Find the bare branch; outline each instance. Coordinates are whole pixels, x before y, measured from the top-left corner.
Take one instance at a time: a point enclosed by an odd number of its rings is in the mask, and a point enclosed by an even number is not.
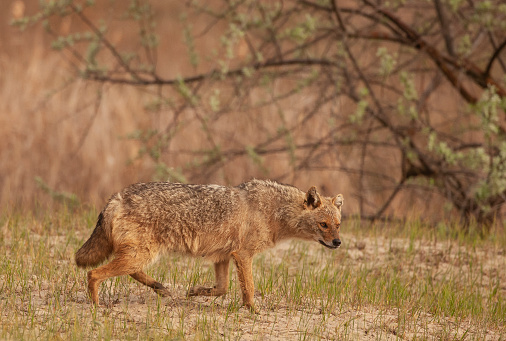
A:
[[[443,37],[445,41],[446,48],[450,56],[454,57],[455,53],[453,45],[453,38],[450,32],[449,22],[448,21],[445,14],[443,6],[440,0],[434,0],[436,11],[438,17],[442,32]]]
[[[390,205],[395,197],[399,192],[402,188],[405,180],[405,178],[402,178],[388,198],[384,203],[382,207],[378,210],[374,216],[373,220],[377,219],[384,215],[385,210],[390,206]]]
[[[506,38],[495,50],[490,59],[488,63],[484,72],[484,76],[488,78],[490,77],[490,73],[494,60],[498,58],[501,52],[506,46]]]

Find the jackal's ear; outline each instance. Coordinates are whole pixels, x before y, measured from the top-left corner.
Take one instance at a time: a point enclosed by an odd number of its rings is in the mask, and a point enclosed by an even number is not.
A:
[[[315,186],[312,186],[308,191],[306,194],[305,205],[307,208],[314,209],[320,206],[321,204],[321,199],[317,191]]]
[[[338,194],[337,196],[332,199],[332,203],[340,210],[341,210],[343,203],[344,199],[342,194]]]

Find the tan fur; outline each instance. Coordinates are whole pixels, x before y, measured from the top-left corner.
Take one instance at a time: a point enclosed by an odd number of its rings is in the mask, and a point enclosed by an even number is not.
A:
[[[229,278],[228,269],[231,258],[235,262],[243,298],[243,304],[254,311],[254,287],[252,273],[252,260],[254,255],[273,246],[279,241],[290,238],[314,240],[329,248],[337,248],[340,244],[339,233],[343,198],[340,194],[333,198],[321,197],[314,186],[305,193],[294,187],[271,181],[253,180],[234,187],[211,185],[191,185],[162,182],[133,184],[112,196],[99,216],[96,227],[91,236],[76,253],[76,264],[81,267],[96,266],[114,254],[112,261],[88,272],[88,289],[93,302],[98,305],[98,289],[101,282],[113,276],[128,275],[151,288],[161,296],[170,294],[164,286],[143,272],[144,268],[164,252],[177,252],[194,256],[201,256],[213,261],[215,265],[216,285],[212,288],[197,286],[190,289],[188,295],[220,296],[227,292]]]

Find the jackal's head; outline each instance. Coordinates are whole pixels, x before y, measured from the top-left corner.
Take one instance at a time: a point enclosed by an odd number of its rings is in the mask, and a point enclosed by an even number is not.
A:
[[[343,203],[343,197],[341,193],[332,198],[321,197],[314,186],[307,191],[304,203],[304,227],[311,235],[312,239],[329,248],[333,249],[337,248],[342,244],[339,236],[341,220],[341,210]]]

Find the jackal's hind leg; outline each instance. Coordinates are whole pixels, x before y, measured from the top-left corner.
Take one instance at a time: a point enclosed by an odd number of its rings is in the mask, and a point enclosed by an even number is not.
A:
[[[229,259],[219,262],[214,263],[216,280],[216,284],[214,287],[196,286],[193,287],[188,290],[187,296],[221,296],[226,294],[228,288],[229,282]]]
[[[139,271],[134,273],[130,274],[131,277],[141,283],[153,289],[156,293],[162,297],[166,297],[171,295],[168,289],[166,288],[160,283],[142,271]]]
[[[119,254],[109,263],[101,266],[88,272],[88,286],[89,294],[94,304],[97,306],[99,305],[99,287],[102,282],[108,278],[118,276],[124,275],[136,272],[140,270],[144,264],[135,258],[123,254]]]

